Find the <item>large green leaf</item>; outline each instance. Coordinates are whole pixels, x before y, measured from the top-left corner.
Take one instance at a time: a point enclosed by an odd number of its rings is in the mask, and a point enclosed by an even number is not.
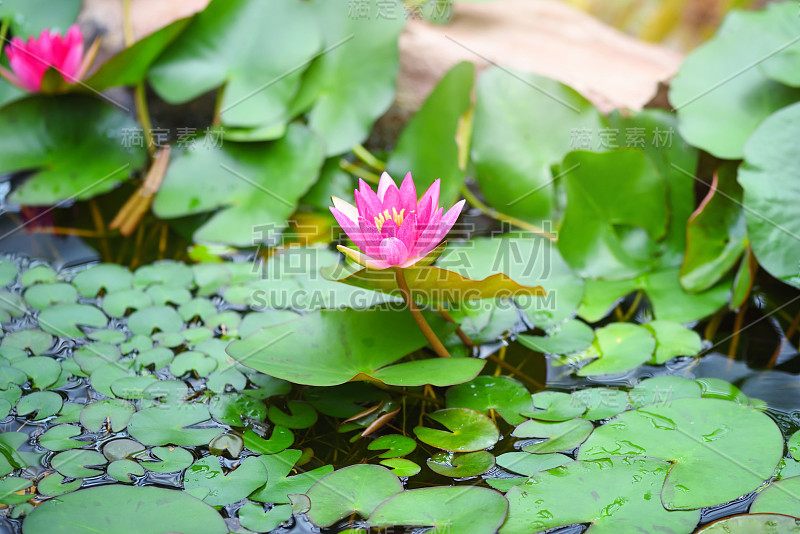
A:
[[[398,360],[407,354],[424,346],[427,342],[406,310],[392,311],[381,308],[367,310],[334,310],[311,313],[297,320],[263,328],[244,340],[235,341],[228,346],[228,354],[244,365],[278,378],[301,384],[320,386],[332,386],[354,380],[383,380],[380,375],[381,367],[394,376],[385,380],[390,384],[419,385],[404,383],[405,372],[391,373],[386,366]],[[469,372],[465,381],[475,377],[483,365],[483,361],[461,358],[447,359],[436,375],[423,368],[422,383],[434,383],[438,385],[450,385],[454,383],[448,375],[447,368],[452,365],[453,374],[462,382],[464,366]],[[417,361],[399,365],[410,366],[410,373],[417,377],[416,368],[425,361]],[[436,327],[444,327],[442,319],[437,319]]]
[[[619,150],[600,154],[581,151],[572,152],[565,157],[563,165],[566,169],[564,177],[568,201],[559,235],[559,249],[565,260],[584,277],[616,279],[634,276],[651,269],[654,265],[653,257],[659,240],[664,237],[668,220],[666,208],[667,193],[664,181],[653,163],[642,151]]]
[[[680,273],[681,285],[689,292],[701,292],[716,284],[735,264],[747,247],[747,234],[745,226],[745,211],[741,208],[742,189],[737,183],[734,168],[723,167],[715,174],[710,190],[698,209],[692,216],[686,227],[687,247]],[[764,188],[762,182],[759,189]]]
[[[220,108],[223,124],[239,126],[269,126],[288,122],[289,106],[299,87],[303,72],[321,47],[322,40],[319,28],[311,6],[299,0],[279,0],[253,3],[247,0],[213,0],[189,25],[158,60],[150,71],[149,81],[159,95],[170,103],[184,103],[224,84]]]
[[[744,190],[744,208],[751,249],[761,265],[773,276],[796,286],[800,286],[799,272],[800,258],[800,221],[792,215],[800,199],[800,187],[796,178],[800,168],[800,154],[794,150],[800,115],[800,102],[784,109],[767,118],[758,128],[747,143],[744,152],[745,162],[739,169],[738,179]]]
[[[594,359],[577,372],[582,376],[589,376],[620,373],[634,368],[650,360],[656,348],[656,341],[652,333],[647,329],[641,326],[629,323],[612,323],[598,329],[595,333],[595,339],[592,345],[584,351],[575,355],[562,358],[559,363],[564,363]]]
[[[554,80],[541,76],[495,67],[483,72],[477,84],[474,124],[471,155],[476,169],[478,182],[487,201],[499,211],[525,218],[546,218],[551,212],[555,203],[552,166],[560,162],[568,151],[583,147],[575,145],[576,135],[585,130],[594,133],[603,126],[603,120],[592,104],[570,88]]]
[[[500,530],[500,534],[526,534],[577,523],[591,523],[586,534],[608,534],[631,531],[652,532],[669,532],[675,534],[690,534],[700,518],[700,511],[673,512],[665,509],[659,499],[659,494],[670,467],[669,463],[653,458],[627,457],[586,461],[578,461],[535,474],[527,481],[510,489],[506,496],[509,502],[508,518]]]
[[[398,36],[404,25],[404,18],[363,18],[348,16],[349,3],[345,0],[314,0],[311,5],[321,23],[325,52],[314,60],[305,75],[294,108],[311,106],[307,113],[309,127],[326,139],[326,154],[340,154],[366,139],[374,121],[384,113],[393,101],[396,77],[399,65]],[[377,11],[380,0],[369,0],[366,4],[369,10]]]
[[[82,0],[61,0],[55,3],[45,0],[4,0],[0,5],[0,19],[9,19],[11,31],[14,35],[24,39],[30,36],[38,36],[43,30],[48,29],[65,33],[78,17],[82,4]]]
[[[795,534],[800,533],[800,518],[778,514],[741,514],[716,521],[699,530],[697,534]]]
[[[800,91],[770,80],[758,66],[764,60],[797,41],[800,36],[800,23],[796,16],[796,6],[790,2],[770,3],[766,9],[758,11],[734,11],[728,14],[714,37],[687,57],[671,84],[669,99],[678,114],[681,135],[690,143],[720,158],[739,159],[746,141],[761,121],[775,111],[800,99]]]
[[[211,417],[207,408],[203,405],[174,403],[168,406],[149,408],[137,412],[132,416],[128,425],[128,431],[132,437],[147,445],[165,445],[170,444],[186,446],[205,445],[214,437],[223,432],[222,428],[198,428],[194,425],[208,421]]]
[[[494,422],[486,416],[475,410],[464,408],[448,408],[429,414],[430,418],[447,428],[447,431],[420,426],[414,428],[414,432],[419,440],[429,445],[445,450],[456,452],[469,452],[478,451],[492,446],[499,440],[499,432]]]
[[[800,515],[800,476],[796,476],[780,480],[771,484],[759,494],[753,503],[750,509],[751,513],[769,513],[793,515],[797,516]]]
[[[125,147],[125,134],[137,127],[129,115],[102,100],[85,96],[67,95],[56,97],[33,96],[13,103],[3,108],[0,114],[0,143],[5,148],[0,155],[0,173],[32,171],[32,175],[9,197],[13,202],[24,205],[48,205],[71,199],[84,200],[108,191],[131,176],[144,162],[144,148]]]
[[[453,67],[439,82],[415,116],[410,120],[401,134],[387,164],[388,171],[395,176],[403,176],[408,172],[412,172],[419,192],[423,191],[436,179],[441,179],[441,192],[440,196],[442,203],[448,204],[456,199],[464,178],[465,169],[459,167],[459,147],[457,143],[457,133],[461,119],[471,106],[471,93],[474,74],[474,64],[467,62],[462,62]]]
[[[197,145],[174,159],[167,172],[163,184],[154,200],[153,210],[159,217],[168,218],[182,217],[222,209],[195,232],[194,240],[252,247],[257,236],[253,227],[273,227],[276,231],[284,226],[287,218],[295,210],[297,202],[315,180],[323,160],[320,142],[316,135],[301,125],[292,125],[283,139],[267,144],[238,144],[227,142],[220,148]]]
[[[581,447],[577,459],[588,460],[606,458],[610,456],[643,455],[673,462],[661,494],[661,499],[665,507],[671,510],[686,510],[721,504],[737,498],[756,489],[773,474],[783,454],[783,439],[780,431],[768,416],[750,407],[719,399],[678,398],[667,403],[651,405],[619,415],[609,423],[598,428]],[[717,483],[709,484],[712,479]]]
[[[242,500],[265,483],[267,478],[267,470],[263,463],[256,457],[246,457],[236,468],[227,474],[223,473],[219,458],[211,455],[194,462],[185,472],[183,477],[184,487],[187,491],[213,506],[221,506]]]
[[[130,531],[133,524],[138,534],[161,534],[165,532],[191,532],[195,534],[225,534],[228,530],[221,516],[211,507],[181,491],[154,487],[139,487],[115,485],[106,485],[101,487],[89,488],[50,499],[27,516],[23,524],[23,534],[82,534],[89,532],[100,534],[116,534]]]
[[[521,424],[526,419],[519,413],[531,407],[531,397],[527,390],[522,384],[511,378],[504,376],[488,376],[482,375],[469,382],[452,387],[447,391],[446,398],[447,408],[455,407],[472,409],[488,415],[494,410],[509,424]]]

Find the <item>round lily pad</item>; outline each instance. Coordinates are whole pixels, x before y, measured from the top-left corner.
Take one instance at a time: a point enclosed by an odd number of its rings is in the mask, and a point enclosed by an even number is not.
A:
[[[547,440],[525,446],[523,451],[539,454],[546,454],[570,450],[582,444],[592,432],[594,427],[590,421],[580,418],[559,422],[546,422],[531,420],[519,425],[511,434],[516,437],[531,438],[548,438]]]
[[[381,461],[380,464],[391,469],[392,473],[401,478],[414,476],[421,471],[421,467],[413,461],[403,458],[390,458]]]
[[[111,293],[130,288],[132,283],[133,276],[127,268],[114,264],[98,264],[78,273],[71,282],[78,290],[82,296],[90,298],[97,296],[102,289],[106,293]]]
[[[579,397],[562,392],[552,391],[543,391],[532,395],[533,411],[530,407],[523,411],[522,414],[531,418],[543,421],[566,421],[582,415],[586,411],[587,407]]]
[[[475,451],[475,452],[456,454],[449,452],[441,452],[436,454],[431,458],[427,462],[428,467],[433,471],[438,474],[455,478],[470,477],[481,475],[491,469],[495,464],[495,457],[490,452],[484,451]]]
[[[108,421],[110,429],[114,432],[118,432],[124,429],[127,425],[131,417],[136,412],[134,406],[125,400],[117,399],[105,399],[88,404],[81,412],[80,417],[81,424],[91,431],[98,431],[104,422]]]
[[[800,518],[777,514],[748,514],[729,517],[710,524],[699,530],[696,534],[795,534],[800,533]]]
[[[92,450],[74,449],[56,454],[50,461],[51,466],[57,471],[65,476],[78,478],[91,477],[100,474],[99,470],[94,467],[99,466],[104,466],[109,462],[101,453]]]
[[[493,376],[481,375],[468,382],[451,387],[447,392],[446,396],[447,408],[457,407],[473,409],[488,415],[490,410],[494,410],[507,422],[514,425],[519,424],[526,419],[519,412],[530,408],[531,400],[528,390],[519,382],[506,376]]]
[[[161,473],[167,473],[180,471],[190,466],[195,460],[194,456],[186,449],[179,447],[154,447],[151,451],[151,455],[159,460],[153,461],[142,461],[141,465],[150,471]]]
[[[133,481],[131,475],[136,476],[140,476],[144,475],[145,470],[140,464],[134,461],[126,459],[121,459],[112,462],[107,468],[108,475],[120,482],[125,483],[132,483]]]
[[[694,356],[698,354],[702,348],[702,341],[699,335],[694,331],[674,321],[658,320],[642,325],[654,335],[656,342],[655,354],[654,352],[652,363],[659,364],[665,363],[669,360],[678,356]]]
[[[662,376],[651,378],[644,380],[635,386],[629,393],[630,402],[634,408],[639,408],[643,406],[654,404],[669,404],[674,400],[680,398],[699,398],[702,393],[701,387],[696,381],[681,377],[675,376]]]
[[[155,306],[136,310],[128,319],[128,327],[134,334],[151,335],[155,329],[163,333],[177,332],[184,327],[183,320],[175,309],[169,306]]]
[[[446,427],[449,431],[434,429],[420,426],[413,429],[418,439],[427,444],[438,448],[455,452],[470,452],[485,449],[494,445],[499,440],[499,432],[495,424],[486,416],[477,411],[464,408],[449,408],[428,414],[430,418]]]
[[[388,449],[377,457],[381,458],[395,458],[405,456],[414,451],[416,447],[416,441],[411,437],[395,434],[388,434],[379,437],[369,443],[368,450],[377,450]]]
[[[595,339],[591,347],[582,353],[576,355],[570,358],[576,360],[595,359],[577,371],[580,376],[589,376],[621,373],[634,368],[650,360],[656,345],[655,339],[649,330],[641,326],[629,323],[613,323],[596,330]]]
[[[57,283],[47,283],[37,284],[30,287],[25,291],[24,296],[25,301],[33,308],[41,310],[56,304],[70,304],[75,303],[78,299],[78,292],[73,285],[62,282]]]
[[[783,455],[783,438],[779,429],[769,417],[753,408],[718,399],[679,398],[667,404],[658,404],[623,413],[594,431],[579,450],[578,459],[585,460],[627,455],[642,455],[674,462],[660,495],[664,505],[669,510],[695,509],[725,503],[757,489],[763,482],[772,476]]]
[[[80,327],[104,328],[108,323],[108,319],[102,311],[92,305],[84,304],[59,304],[45,308],[40,313],[38,318],[41,329],[56,336],[76,338],[82,338],[86,336]]]
[[[269,418],[274,424],[286,427],[292,429],[302,429],[311,427],[317,420],[317,412],[310,404],[299,401],[289,401],[287,404],[289,415],[273,404],[269,408]]]
[[[787,478],[774,482],[761,492],[757,496],[750,509],[750,513],[770,513],[800,516],[800,476],[796,476]]]
[[[195,493],[197,489],[207,490],[203,493],[197,493],[202,496],[203,501],[213,506],[220,506],[236,502],[246,497],[266,482],[267,476],[267,470],[263,463],[256,457],[251,456],[244,459],[236,469],[224,474],[218,456],[207,456],[195,462],[185,471],[183,479],[186,492]]]
[[[587,388],[582,390],[574,391],[571,395],[578,398],[589,409],[580,417],[590,420],[595,421],[609,418],[619,414],[627,409],[629,401],[627,393],[621,390],[610,388]]]
[[[591,327],[578,319],[569,319],[552,330],[549,337],[525,335],[519,335],[517,338],[520,343],[533,350],[546,354],[572,354],[587,349],[594,339],[595,335]]]
[[[153,487],[119,486],[106,486],[89,488],[51,499],[37,507],[23,522],[23,534],[83,534],[87,532],[98,534],[116,534],[129,531],[133,524],[138,534],[162,534],[166,532],[191,532],[195,534],[226,534],[228,530],[221,516],[213,508],[182,491]]]
[[[206,445],[211,439],[222,432],[221,428],[186,428],[211,419],[207,407],[197,404],[180,404],[176,403],[168,406],[145,409],[136,413],[132,416],[128,425],[128,429],[132,437],[147,445],[165,445],[170,444],[186,446]]]
[[[570,457],[565,455],[556,453],[550,454],[533,454],[526,452],[508,452],[497,457],[496,461],[499,466],[512,472],[527,476],[531,476],[538,472],[560,466],[573,461]]]

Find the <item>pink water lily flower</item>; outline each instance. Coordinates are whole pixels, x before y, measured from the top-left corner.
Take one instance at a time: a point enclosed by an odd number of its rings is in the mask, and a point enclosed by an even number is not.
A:
[[[443,208],[439,207],[440,180],[435,180],[419,201],[411,173],[407,174],[399,189],[388,173],[382,173],[376,194],[364,180],[359,180],[359,188],[354,193],[356,207],[336,197],[332,198],[334,206],[330,208],[338,223],[354,243],[360,248],[360,252],[339,245],[339,250],[358,263],[371,269],[385,269],[395,266],[403,268],[410,267],[421,260],[440,244],[456,221],[466,201],[461,200],[443,215]]]
[[[58,33],[45,29],[38,38],[30,37],[27,43],[17,37],[13,38],[6,50],[12,73],[11,81],[27,91],[38,92],[42,90],[42,84],[46,71],[50,68],[54,68],[63,78],[68,83],[75,83],[82,76],[84,69],[84,48],[83,37],[78,26],[74,24],[63,37]]]

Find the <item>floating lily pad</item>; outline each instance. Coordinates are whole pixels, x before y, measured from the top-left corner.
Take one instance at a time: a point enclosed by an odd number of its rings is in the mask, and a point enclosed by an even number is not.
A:
[[[392,473],[401,478],[414,476],[421,471],[421,467],[412,461],[404,458],[391,458],[380,461],[380,464],[391,469]]]
[[[800,514],[800,476],[796,476],[783,479],[772,483],[757,496],[750,509],[750,513],[762,513],[783,514],[797,516]]]
[[[263,402],[257,399],[243,395],[237,394],[222,394],[213,396],[209,403],[209,409],[213,417],[217,420],[223,423],[238,427],[243,425],[243,417],[247,417],[262,421],[267,416],[267,409]]]
[[[107,468],[107,472],[109,476],[123,483],[132,483],[134,479],[130,476],[140,476],[144,475],[145,470],[140,464],[134,461],[126,459],[113,461]]]
[[[194,456],[186,449],[179,447],[154,447],[151,451],[152,456],[158,459],[158,461],[142,461],[141,465],[150,471],[161,473],[167,473],[180,471],[190,466],[195,460]]]
[[[800,533],[800,519],[786,515],[774,514],[748,514],[734,516],[714,522],[697,531],[697,534],[793,534]]]
[[[40,330],[29,329],[8,333],[2,338],[2,347],[10,347],[24,350],[29,352],[34,355],[38,355],[43,353],[50,349],[53,344],[53,336]]]
[[[373,512],[368,521],[369,526],[380,528],[394,526],[432,527],[431,534],[444,534],[456,532],[469,532],[473,534],[494,534],[504,521],[508,508],[508,504],[501,494],[487,488],[463,486],[414,489],[396,494],[379,505]]]
[[[680,356],[694,356],[698,354],[702,348],[702,341],[699,335],[692,330],[676,322],[659,320],[642,325],[654,335],[656,342],[655,352],[653,356],[652,363],[659,364],[663,364],[673,358]]]
[[[516,380],[505,376],[490,376],[482,375],[468,382],[451,387],[446,394],[447,408],[457,407],[473,409],[488,415],[490,410],[494,410],[507,422],[514,425],[519,424],[526,419],[519,413],[531,407],[531,397],[526,388]]]
[[[237,512],[240,524],[247,529],[258,532],[270,532],[274,530],[282,523],[289,520],[292,515],[292,509],[291,505],[278,505],[271,507],[266,513],[263,506],[252,502],[247,502]]]
[[[186,446],[206,445],[211,439],[222,432],[222,428],[184,428],[198,424],[210,419],[209,409],[202,405],[194,404],[173,404],[173,405],[142,410],[134,414],[131,418],[128,426],[128,430],[132,437],[147,445],[165,445],[170,444]]]
[[[78,338],[86,337],[81,327],[104,328],[108,323],[108,319],[103,312],[91,305],[85,304],[57,304],[41,311],[38,318],[41,328],[45,331],[56,336]]]
[[[41,446],[53,451],[61,451],[71,449],[80,448],[86,446],[88,442],[70,439],[80,435],[82,432],[80,427],[72,425],[58,425],[51,428],[39,437],[39,442]]]
[[[273,404],[269,407],[269,418],[274,424],[293,429],[302,429],[311,427],[317,420],[318,415],[316,411],[310,404],[299,401],[287,401],[288,414],[281,410],[277,405]]]
[[[202,500],[213,506],[220,506],[236,502],[246,497],[266,482],[267,470],[263,463],[256,457],[246,457],[236,469],[224,475],[219,459],[215,456],[208,456],[195,462],[184,473],[184,488],[191,494],[198,494],[203,495]],[[204,494],[198,490],[207,490]]]
[[[595,335],[591,327],[579,320],[575,319],[571,319],[554,328],[548,337],[524,335],[518,335],[517,340],[523,345],[533,350],[547,354],[571,354],[584,350],[589,347],[594,339]]]
[[[430,418],[446,427],[448,431],[434,429],[421,426],[414,428],[414,432],[418,439],[427,444],[438,448],[455,452],[470,452],[485,449],[494,445],[499,440],[499,432],[496,426],[488,417],[474,410],[463,408],[448,408],[428,414]]]
[[[674,376],[660,376],[644,380],[635,386],[628,394],[633,407],[636,408],[653,404],[669,404],[674,400],[680,398],[700,398],[702,394],[702,390],[699,384],[692,380],[686,378]]]
[[[722,504],[754,490],[772,476],[782,456],[783,440],[781,433],[769,417],[753,408],[718,399],[678,398],[667,404],[658,404],[623,413],[609,423],[598,428],[581,447],[577,458],[582,460],[627,455],[644,455],[674,462],[660,495],[665,507],[671,510],[686,510]],[[712,478],[719,483],[707,484]]]
[[[7,260],[0,260],[0,286],[7,286],[13,282],[17,278],[18,270],[17,266],[13,261]]]
[[[82,296],[90,298],[97,296],[102,291],[108,293],[112,293],[130,288],[132,284],[133,274],[125,267],[115,264],[98,264],[80,272],[73,278],[71,282],[78,290]]]
[[[628,396],[625,391],[611,388],[587,388],[573,392],[571,395],[578,398],[588,409],[581,417],[585,419],[595,421],[612,417],[626,410],[628,406]]]
[[[562,422],[543,422],[532,420],[521,424],[511,434],[516,437],[529,438],[548,438],[547,440],[525,446],[523,450],[530,453],[545,454],[570,450],[582,444],[592,432],[594,427],[590,421],[580,418]]]
[[[377,457],[381,458],[395,458],[405,456],[414,451],[416,447],[416,441],[411,437],[395,434],[388,434],[379,437],[369,443],[368,450],[377,450],[388,449]]]
[[[36,413],[32,420],[41,420],[56,414],[61,409],[63,402],[62,397],[57,393],[50,391],[38,391],[26,395],[21,398],[17,404],[16,410],[18,415],[22,416]]]
[[[571,361],[593,360],[578,371],[579,376],[588,376],[619,373],[633,369],[639,365],[650,360],[656,345],[654,337],[648,330],[641,326],[629,323],[613,323],[596,330],[595,339],[591,347],[581,353],[561,359],[558,363],[564,363]]]
[[[232,459],[238,458],[242,451],[244,446],[242,438],[235,434],[226,433],[213,438],[209,444],[209,451],[212,455],[219,456],[225,456]]]
[[[666,510],[660,502],[659,494],[670,467],[668,462],[648,458],[627,457],[588,461],[578,461],[535,474],[531,479],[510,489],[506,496],[509,502],[508,518],[500,530],[500,534],[523,534],[578,523],[590,523],[587,534],[622,532],[631,526],[651,532],[659,531],[690,534],[701,517],[699,511],[674,512]]]
[[[556,391],[543,391],[532,395],[532,409],[529,405],[521,414],[542,421],[566,421],[582,415],[587,410],[587,406],[583,402],[578,396]]]
[[[61,366],[55,359],[45,356],[35,356],[14,363],[14,367],[23,372],[31,379],[33,387],[37,389],[44,389],[55,384],[62,372]]]
[[[24,294],[24,298],[31,307],[41,310],[50,306],[57,304],[68,304],[75,303],[78,299],[78,293],[74,286],[63,282],[57,283],[43,283],[34,285],[28,288]]]
[[[100,453],[93,450],[74,449],[58,453],[50,459],[50,463],[53,468],[64,476],[79,478],[96,476],[101,473],[95,466],[105,466],[109,461]]]
[[[382,501],[403,490],[403,486],[399,479],[386,468],[374,465],[364,464],[351,466],[336,471],[322,478],[310,488],[307,495],[312,503],[307,515],[313,523],[321,527],[327,527],[354,513],[366,518]]]
[[[111,462],[127,458],[137,454],[145,450],[145,447],[139,442],[125,438],[111,440],[105,443],[102,450],[105,457]]]
[[[126,401],[119,399],[105,399],[88,404],[82,411],[80,417],[81,424],[91,431],[99,431],[104,422],[108,421],[111,431],[118,432],[124,429],[127,425],[135,411],[134,406]]]
[[[211,507],[181,491],[153,487],[117,486],[112,485],[85,489],[48,500],[27,516],[23,524],[23,534],[81,534],[89,531],[99,534],[115,534],[128,531],[132,525],[136,525],[136,531],[141,534],[161,534],[165,532],[191,532],[195,534],[225,534],[228,530],[221,516]]]
[[[0,480],[0,504],[9,505],[15,505],[27,501],[33,496],[24,490],[32,486],[32,482],[24,478],[18,477],[6,477]]]
[[[289,476],[295,464],[300,458],[302,454],[300,450],[288,449],[276,454],[263,455],[259,457],[266,467],[268,472],[267,482],[265,486],[251,495],[250,498],[257,501],[283,504],[291,502],[288,495],[305,493],[320,479],[333,471],[333,467],[329,465],[318,468],[311,471],[303,471],[293,476]]]
[[[29,466],[34,466],[39,464],[40,460],[43,455],[39,453],[22,450],[24,444],[28,442],[29,436],[21,432],[2,432],[0,435],[0,476],[4,476],[9,474],[16,469],[23,469]]]
[[[494,455],[486,451],[476,451],[474,452],[456,454],[449,452],[441,452],[436,454],[427,461],[428,467],[433,471],[438,474],[455,478],[471,477],[480,475],[491,469],[495,464],[495,459]]]
[[[526,476],[532,476],[536,473],[564,465],[573,461],[570,457],[563,454],[554,453],[552,454],[533,454],[526,452],[508,452],[497,457],[497,465],[515,473]]]
[[[61,495],[75,491],[80,488],[82,484],[82,480],[80,479],[73,480],[65,483],[66,477],[58,473],[50,473],[39,480],[37,487],[37,492],[43,495],[50,496],[56,496]]]

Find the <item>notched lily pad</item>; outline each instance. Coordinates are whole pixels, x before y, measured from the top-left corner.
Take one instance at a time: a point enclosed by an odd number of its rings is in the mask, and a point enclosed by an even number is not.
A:
[[[418,439],[427,444],[438,448],[455,452],[470,452],[485,449],[494,445],[499,440],[499,432],[495,424],[486,416],[477,411],[464,408],[448,408],[428,414],[430,418],[446,427],[448,431],[434,429],[421,426],[414,428],[414,432]]]

